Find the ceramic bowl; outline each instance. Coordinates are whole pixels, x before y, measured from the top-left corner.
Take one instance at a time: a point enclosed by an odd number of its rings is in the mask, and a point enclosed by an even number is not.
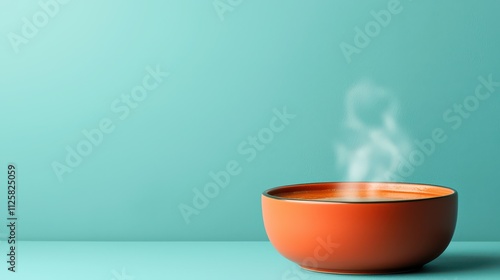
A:
[[[381,274],[411,271],[419,268],[436,258],[446,249],[453,235],[457,217],[457,192],[451,188],[421,184],[362,182],[328,182],[293,185],[275,188],[265,191],[262,195],[262,209],[264,225],[270,241],[279,253],[305,269],[320,272],[350,274]]]

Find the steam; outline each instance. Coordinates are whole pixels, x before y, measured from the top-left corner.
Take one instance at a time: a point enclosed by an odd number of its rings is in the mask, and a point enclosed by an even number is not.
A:
[[[336,143],[335,148],[338,168],[345,174],[347,181],[390,181],[399,166],[400,158],[407,153],[411,147],[409,139],[403,131],[399,128],[396,117],[399,109],[399,105],[395,96],[386,89],[367,81],[358,83],[348,90],[345,101],[346,115],[345,122],[346,140],[341,143]]]

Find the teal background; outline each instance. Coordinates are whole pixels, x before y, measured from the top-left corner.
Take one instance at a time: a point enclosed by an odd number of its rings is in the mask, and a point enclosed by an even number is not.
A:
[[[500,81],[499,1],[401,1],[402,11],[348,63],[339,47],[340,42],[353,43],[356,26],[363,27],[373,19],[369,12],[387,8],[387,1],[243,1],[224,14],[224,20],[220,19],[211,1],[153,1],[130,3],[114,1],[70,1],[32,38],[15,52],[8,38],[10,32],[21,33],[23,16],[30,18],[41,9],[37,1],[1,1],[0,9],[0,169],[6,170],[7,163],[14,162],[19,169],[18,210],[18,238],[22,240],[208,240],[266,240],[260,209],[260,195],[265,189],[280,185],[304,182],[345,180],[345,172],[336,168],[335,142],[351,137],[345,131],[345,95],[350,88],[364,79],[391,91],[399,103],[397,122],[411,140],[428,138],[436,127],[443,128],[449,138],[404,181],[430,183],[454,187],[459,193],[459,218],[454,241],[500,241],[498,168],[500,155],[500,87],[454,131],[441,115],[474,92],[480,76],[492,75],[494,81]],[[100,119],[111,118],[117,127],[60,183],[51,166],[54,161],[64,162],[66,145],[73,147],[83,138],[81,130],[96,128]],[[243,171],[186,225],[178,208],[181,203],[190,204],[193,198],[193,188],[201,189],[210,179],[209,172],[223,170],[229,160],[238,160]],[[157,66],[171,74],[123,121],[109,109],[112,102],[142,82],[147,66]],[[250,163],[237,151],[238,145],[267,126],[273,115],[273,108],[284,108],[296,116]],[[6,210],[6,191],[1,192],[0,207]],[[0,185],[5,190],[6,174]],[[4,219],[6,211],[0,210],[0,218]],[[367,119],[376,118],[367,111]]]

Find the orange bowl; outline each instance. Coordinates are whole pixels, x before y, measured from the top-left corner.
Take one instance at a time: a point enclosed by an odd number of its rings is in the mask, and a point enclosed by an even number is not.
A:
[[[262,209],[264,225],[270,241],[277,251],[290,260],[298,264],[304,269],[321,272],[349,274],[379,274],[403,272],[415,270],[436,258],[446,249],[453,235],[456,223],[458,194],[455,190],[444,187],[420,184],[364,182],[333,182],[304,184],[279,187],[265,191],[262,195]]]

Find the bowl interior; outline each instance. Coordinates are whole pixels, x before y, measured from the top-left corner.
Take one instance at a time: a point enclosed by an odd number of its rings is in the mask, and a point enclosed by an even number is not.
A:
[[[280,187],[269,190],[263,193],[269,197],[279,199],[339,202],[366,203],[396,201],[419,200],[436,198],[451,195],[456,192],[452,189],[444,187],[421,184],[399,183],[356,182],[336,182],[332,183],[317,183],[296,185]]]

